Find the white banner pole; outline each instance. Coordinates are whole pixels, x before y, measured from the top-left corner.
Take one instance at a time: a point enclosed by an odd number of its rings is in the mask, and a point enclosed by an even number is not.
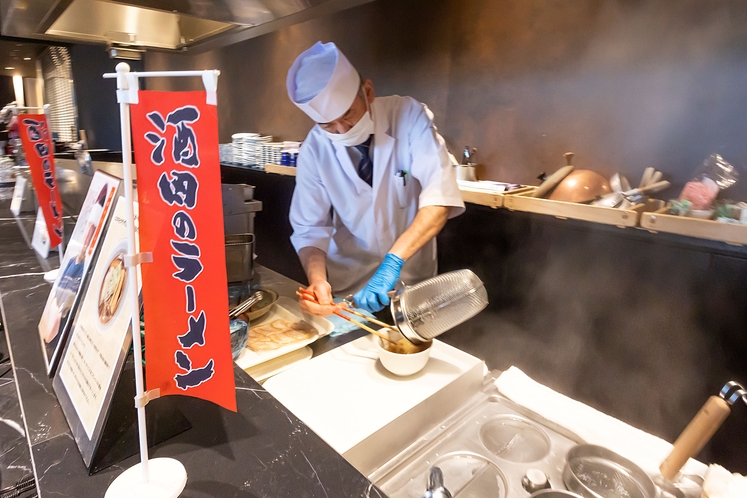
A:
[[[117,96],[120,107],[120,113],[124,185],[126,205],[126,220],[128,231],[127,277],[129,290],[128,295],[131,311],[131,328],[133,347],[136,390],[135,402],[138,418],[138,428],[141,463],[128,469],[117,477],[110,485],[104,498],[139,498],[144,497],[177,498],[187,483],[187,475],[184,467],[178,460],[170,458],[157,458],[149,460],[147,441],[145,406],[150,399],[158,396],[158,391],[145,394],[143,379],[142,348],[140,334],[140,311],[137,281],[137,268],[140,263],[148,260],[136,252],[136,235],[134,221],[134,193],[132,175],[132,154],[130,112],[130,104],[138,103],[138,83],[136,73],[130,73],[129,65],[121,62],[116,66]],[[136,477],[140,466],[140,479]]]
[[[122,153],[124,176],[124,186],[126,205],[126,220],[128,231],[128,255],[133,259],[136,255],[133,196],[131,131],[129,102],[119,97],[121,130]],[[134,353],[136,393],[138,399],[144,397],[144,389],[142,367],[142,354],[140,332],[140,311],[137,281],[137,266],[132,266],[127,273],[129,291],[128,296],[131,313],[131,330]],[[138,406],[137,410],[142,482],[147,483],[149,479],[147,436],[145,406]],[[125,75],[130,69],[127,63],[119,63],[116,67],[117,75],[117,86],[119,95],[130,89]]]

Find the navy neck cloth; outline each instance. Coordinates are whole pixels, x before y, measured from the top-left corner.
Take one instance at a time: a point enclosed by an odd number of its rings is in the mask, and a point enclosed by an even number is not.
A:
[[[354,146],[359,152],[361,157],[357,167],[357,171],[361,179],[371,186],[372,186],[373,172],[373,163],[370,152],[370,148],[372,143],[373,135],[371,135],[366,141],[359,145]]]

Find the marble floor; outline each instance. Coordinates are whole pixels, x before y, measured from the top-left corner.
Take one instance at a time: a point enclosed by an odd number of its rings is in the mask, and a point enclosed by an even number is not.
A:
[[[17,392],[9,359],[5,333],[3,329],[0,338],[0,487],[3,491],[7,488],[26,478],[33,476],[30,452],[19,405]],[[25,497],[34,496],[34,492],[30,491],[18,496]]]
[[[0,314],[0,494],[5,495],[9,488],[26,479],[34,477],[29,445],[18,398],[18,393],[10,361],[6,335],[3,324],[4,317]],[[21,229],[28,235],[33,229],[33,215],[25,215],[16,220],[4,218],[0,221],[0,238],[3,242],[2,250],[5,255],[17,251],[28,251],[28,247],[21,242],[14,244],[8,236],[11,232],[15,235]],[[51,263],[39,259],[40,265],[1,265],[0,270],[0,279],[6,280],[20,278],[25,274],[51,269]],[[0,189],[0,201],[7,201],[10,197],[11,189]],[[35,487],[16,496],[22,498],[36,496]],[[3,211],[4,216],[10,214],[6,207]]]

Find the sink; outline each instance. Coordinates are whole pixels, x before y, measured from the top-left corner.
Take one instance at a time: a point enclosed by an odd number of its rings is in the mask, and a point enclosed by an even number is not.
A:
[[[483,385],[483,389],[458,410],[370,475],[370,479],[391,498],[421,498],[426,488],[427,477],[432,466],[438,466],[444,474],[444,484],[454,498],[527,498],[528,493],[522,486],[522,479],[529,469],[538,469],[546,475],[553,489],[564,489],[562,475],[566,454],[571,447],[583,442],[579,437],[531,412],[500,395],[493,382],[495,376],[489,373]]]

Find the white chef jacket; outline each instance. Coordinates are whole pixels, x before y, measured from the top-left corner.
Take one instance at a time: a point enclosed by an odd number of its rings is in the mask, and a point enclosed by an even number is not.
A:
[[[317,124],[309,133],[300,150],[297,162],[296,186],[291,203],[290,220],[293,230],[291,241],[297,251],[304,247],[317,247],[327,254],[328,280],[335,295],[342,296],[358,291],[368,282],[400,235],[409,227],[421,207],[433,205],[451,207],[449,218],[464,212],[464,205],[447,149],[433,122],[433,113],[424,105],[409,97],[390,96],[376,98],[372,105],[375,127],[373,143],[373,186],[369,185],[361,179],[346,147],[332,142]],[[404,264],[401,279],[407,284],[415,283],[435,275],[437,270],[435,237],[426,244]],[[400,176],[406,171],[406,181]]]

